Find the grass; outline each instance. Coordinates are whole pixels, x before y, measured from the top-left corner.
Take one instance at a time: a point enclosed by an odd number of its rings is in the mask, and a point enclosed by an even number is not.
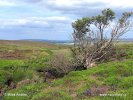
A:
[[[63,78],[54,80],[50,85],[43,83],[46,85],[40,90],[40,88],[36,83],[35,89],[36,88],[35,90],[39,90],[38,92],[31,96],[32,99],[30,100],[54,100],[54,98],[57,98],[59,100],[71,100],[75,99],[80,100],[79,98],[82,98],[83,100],[91,98],[89,97],[84,96],[83,92],[90,88],[95,84],[97,87],[100,86],[104,85],[112,87],[111,88],[111,90],[107,92],[110,94],[120,94],[122,93],[128,96],[124,97],[117,96],[115,97],[113,96],[101,97],[100,96],[96,97],[95,98],[95,99],[100,100],[110,100],[115,98],[117,100],[131,100],[128,98],[132,98],[133,100],[133,85],[132,87],[133,79],[133,70],[130,69],[133,69],[133,61],[126,61],[120,63],[116,62],[110,63],[111,62],[104,64],[100,64],[96,67],[92,68],[88,70],[80,71],[75,71],[71,72]],[[22,89],[16,90],[16,92],[20,90],[24,91],[25,94],[27,91],[24,87],[20,88]],[[126,77],[122,71],[123,69],[123,72],[126,68],[126,73],[130,73],[128,74],[126,74]],[[32,88],[32,85],[27,85],[29,86],[24,86],[26,87],[31,86]],[[75,94],[75,95],[73,98],[72,95]],[[94,97],[90,97],[93,99]],[[108,65],[113,64],[110,66]]]
[[[0,60],[0,69],[4,68],[8,66],[16,66],[23,65],[25,63],[21,60]]]
[[[5,87],[4,85],[7,80],[10,79],[11,79],[16,83],[20,81],[25,79],[29,79],[33,78],[36,74],[36,69],[38,69],[46,66],[48,65],[44,62],[47,62],[49,58],[52,54],[52,51],[50,50],[58,49],[58,46],[52,44],[42,43],[38,43],[23,41],[0,41],[0,87]],[[22,55],[25,56],[20,59],[18,59],[18,56]]]
[[[16,47],[16,44],[22,44],[21,45],[20,49],[17,45],[17,49],[30,50],[35,52],[29,53],[30,58],[22,59],[1,59],[0,62],[0,87],[3,87],[7,89],[6,94],[7,93],[17,94],[27,94],[27,96],[4,96],[4,100],[89,100],[132,100],[133,98],[133,48],[133,44],[120,44],[117,46],[119,50],[124,51],[128,54],[120,59],[122,60],[112,61],[108,62],[99,64],[95,67],[93,67],[87,70],[77,71],[73,71],[68,74],[62,78],[58,78],[53,80],[48,79],[50,80],[47,82],[43,82],[43,76],[36,72],[36,70],[41,69],[45,70],[44,69],[48,67],[49,67],[48,62],[50,58],[55,53],[64,53],[69,56],[70,55],[70,51],[65,47],[61,47],[61,49],[55,46],[51,47],[53,45],[41,47],[42,44],[39,44],[35,43],[35,49],[34,47],[30,48],[27,46],[31,43],[25,45],[20,43],[21,42],[12,44]],[[22,84],[22,86],[18,88],[14,89],[8,89],[6,88],[5,83],[9,78],[12,78],[15,83],[21,82],[23,80],[29,79],[36,80],[36,82],[34,82],[26,84]],[[109,90],[104,93],[106,94],[110,94],[112,95],[101,96],[97,95],[93,96],[86,95],[85,93],[89,90],[93,88],[98,88],[103,86],[108,86]],[[12,50],[11,45],[9,48],[3,45],[5,49],[0,49],[1,51],[6,49],[8,52],[8,50]],[[122,97],[117,95],[122,94]],[[32,43],[32,46],[34,46],[34,43]],[[117,96],[112,96],[115,95]]]

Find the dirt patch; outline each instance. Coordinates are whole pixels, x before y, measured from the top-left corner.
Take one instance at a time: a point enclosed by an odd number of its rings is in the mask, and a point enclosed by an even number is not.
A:
[[[26,58],[26,54],[29,53],[33,52],[32,51],[24,50],[13,50],[15,51],[10,50],[8,51],[1,51],[0,54],[0,58],[3,59],[22,59]]]
[[[110,89],[110,87],[108,86],[97,86],[99,87],[94,86],[92,87],[91,88],[86,90],[83,94],[86,96],[93,96],[91,97],[95,96],[99,96],[101,94],[107,93]]]
[[[17,83],[16,88],[19,88],[27,84],[30,84],[34,82],[34,80],[26,79],[24,80],[23,80]]]

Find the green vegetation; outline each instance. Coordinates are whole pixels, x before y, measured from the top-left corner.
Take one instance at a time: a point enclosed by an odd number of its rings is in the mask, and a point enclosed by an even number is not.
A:
[[[18,43],[8,46],[8,42],[0,45],[0,59],[0,90],[4,90],[5,91],[5,95],[3,97],[4,100],[89,100],[87,99],[94,100],[132,100],[133,98],[133,45],[132,43],[128,44],[118,44],[116,52],[117,52],[108,62],[98,63],[97,66],[91,68],[87,70],[72,71],[68,73],[63,77],[55,77],[53,78],[49,77],[46,82],[44,81],[45,75],[45,71],[51,70],[55,74],[58,74],[57,70],[50,65],[49,61],[53,58],[54,54],[62,53],[63,54],[69,59],[71,58],[70,52],[68,48],[65,46],[58,46],[50,44],[50,46],[45,46],[45,42],[44,44],[43,42],[41,46],[36,46],[40,44],[35,43],[35,47],[33,42],[31,47],[30,48],[30,44],[28,49],[28,42],[25,47],[25,45],[20,45],[20,49],[18,44],[20,44],[20,42],[19,41]],[[17,54],[15,50],[19,51],[23,50],[23,57],[19,58],[18,58],[10,53],[8,52],[13,52],[13,54]],[[3,57],[2,53],[5,52],[5,48],[8,55],[7,58]],[[113,94],[117,96],[113,96],[109,95],[107,96],[100,96],[100,94]],[[16,46],[17,48],[16,49],[12,48],[12,47]],[[16,95],[17,96],[12,96],[8,94]],[[59,60],[58,57],[57,60]],[[61,68],[63,67],[58,67]]]

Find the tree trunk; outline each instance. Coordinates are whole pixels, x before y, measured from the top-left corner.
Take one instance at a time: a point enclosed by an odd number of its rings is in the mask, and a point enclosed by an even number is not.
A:
[[[86,60],[85,68],[86,67],[88,69],[92,67],[96,66],[95,62],[90,60],[89,58],[88,60]]]

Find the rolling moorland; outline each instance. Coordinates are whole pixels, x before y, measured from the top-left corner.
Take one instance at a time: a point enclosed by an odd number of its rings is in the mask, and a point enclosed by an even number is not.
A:
[[[133,100],[133,42],[124,42],[117,44],[117,48],[114,52],[112,56],[108,61],[101,63],[97,63],[95,67],[90,68],[86,70],[73,68],[63,68],[64,66],[60,65],[60,68],[53,67],[51,63],[57,64],[58,66],[58,61],[63,63],[65,65],[69,64],[65,64],[63,60],[67,61],[67,59],[71,59],[71,55],[70,48],[71,46],[46,43],[41,42],[21,41],[7,41],[1,40],[0,43],[0,100]],[[50,62],[53,57],[55,62]],[[111,94],[109,95],[100,95],[101,94]]]

